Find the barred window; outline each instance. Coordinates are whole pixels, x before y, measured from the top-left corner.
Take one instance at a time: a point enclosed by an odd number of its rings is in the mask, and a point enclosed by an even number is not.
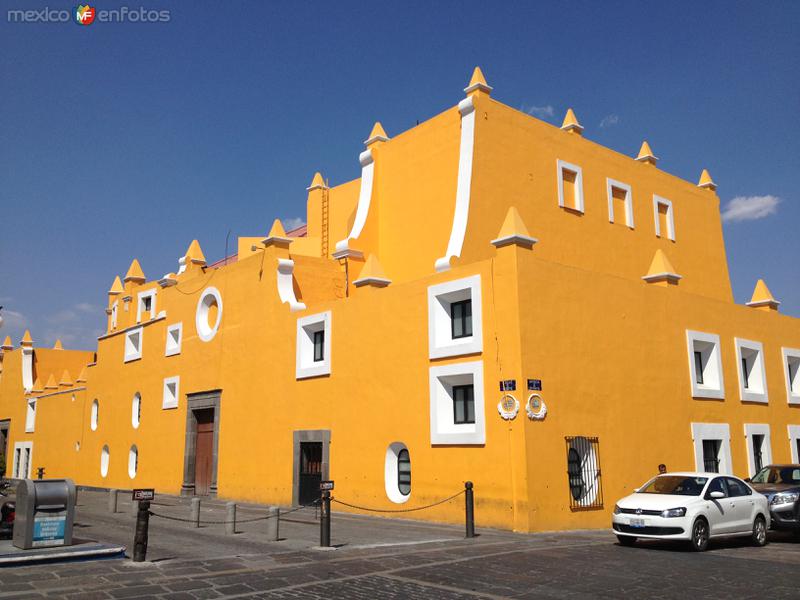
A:
[[[565,438],[567,454],[567,470],[570,498],[570,509],[575,510],[600,509],[603,505],[599,451],[599,439],[595,437],[569,436]]]
[[[408,450],[404,448],[397,455],[398,489],[401,494],[405,496],[409,495],[411,491],[411,464],[409,452]]]

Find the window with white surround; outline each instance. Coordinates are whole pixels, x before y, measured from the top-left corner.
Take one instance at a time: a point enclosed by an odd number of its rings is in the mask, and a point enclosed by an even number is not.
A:
[[[429,358],[434,359],[482,352],[482,311],[480,274],[431,286],[428,289],[428,314]]]
[[[385,457],[385,488],[387,496],[392,502],[399,504],[406,502],[410,498],[411,490],[411,468],[410,455],[406,446],[399,442],[393,442],[387,449]]]
[[[165,356],[171,356],[180,354],[182,342],[182,323],[177,323],[167,327],[166,333]]]
[[[768,397],[762,344],[758,342],[735,338],[736,354],[740,391],[742,401],[759,402],[768,403]]]
[[[25,433],[33,433],[35,429],[36,409],[37,399],[33,398],[27,400],[27,406],[25,428]]]
[[[480,445],[485,443],[483,361],[471,362],[429,367],[431,444],[453,444]],[[459,405],[464,412],[458,413]]]
[[[730,446],[730,429],[728,424],[702,423],[691,423],[691,429],[695,459],[695,470],[702,472],[715,472],[728,475],[733,474]]]
[[[331,374],[331,344],[332,314],[330,310],[325,312],[297,319],[296,347],[296,378],[301,379],[322,376]]]
[[[31,477],[32,461],[32,442],[17,442],[14,446],[14,453],[12,474],[14,479],[23,479]]]
[[[703,398],[724,399],[724,386],[722,368],[720,342],[718,335],[686,330],[689,362],[689,370],[691,381],[692,396],[696,398]]]
[[[621,222],[624,215],[625,223],[629,228],[634,229],[633,203],[631,186],[609,178],[607,178],[607,189],[609,220],[612,223]]]
[[[130,330],[125,333],[124,352],[124,362],[129,362],[135,360],[141,359],[142,355],[143,335],[143,327],[137,327],[137,328]]]
[[[582,171],[580,167],[561,160],[557,160],[558,194],[558,201],[560,207],[584,213],[584,199],[582,175]]]
[[[129,451],[128,470],[129,478],[134,479],[135,478],[138,470],[138,449],[136,445],[132,445]]]
[[[142,401],[140,393],[136,392],[133,397],[132,403],[131,418],[132,425],[134,429],[138,429],[141,421],[141,409]]]
[[[768,424],[744,424],[744,431],[747,449],[749,476],[752,477],[764,467],[772,463],[771,445],[770,428]]]
[[[90,418],[90,427],[92,431],[96,431],[98,427],[99,417],[99,402],[96,398],[92,403],[91,407]]]
[[[789,425],[787,426],[790,445],[791,461],[795,464],[800,463],[800,425]]]
[[[675,241],[675,228],[674,221],[673,206],[671,201],[654,194],[653,199],[655,226],[656,237],[666,237],[672,241]]]
[[[196,328],[198,335],[202,341],[207,342],[213,340],[220,325],[223,311],[223,306],[220,293],[215,287],[208,287],[201,293],[196,310]]]
[[[782,348],[782,355],[787,395],[787,400],[789,404],[800,404],[800,349],[786,348]]]
[[[100,472],[102,477],[106,477],[108,473],[110,460],[110,454],[108,445],[104,445],[101,451],[100,468]]]
[[[162,409],[172,409],[178,407],[180,378],[179,376],[164,378],[163,391]]]
[[[137,324],[143,320],[150,320],[156,317],[156,289],[152,289],[146,291],[140,292],[137,297]]]
[[[116,301],[112,304],[111,313],[111,330],[116,329],[117,325],[118,317],[118,301]]]

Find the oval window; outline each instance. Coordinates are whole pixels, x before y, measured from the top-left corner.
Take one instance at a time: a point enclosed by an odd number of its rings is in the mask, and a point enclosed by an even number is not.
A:
[[[196,311],[196,330],[201,340],[206,342],[213,339],[219,327],[221,320],[223,307],[220,293],[215,287],[209,287],[204,290],[199,299]]]
[[[97,430],[98,426],[99,412],[99,401],[96,399],[92,402],[90,420],[90,425],[92,431]]]
[[[110,457],[109,449],[108,445],[104,445],[101,452],[100,468],[100,472],[102,477],[106,477],[108,473]]]
[[[385,488],[387,496],[391,501],[398,504],[406,502],[410,498],[411,488],[411,464],[409,451],[403,443],[396,442],[389,445],[386,452],[385,461]]]
[[[139,427],[141,419],[141,396],[138,392],[133,396],[132,407],[132,411],[131,415],[133,428],[136,429]]]
[[[138,449],[136,445],[132,445],[129,452],[128,473],[130,478],[133,479],[135,478],[138,470]]]

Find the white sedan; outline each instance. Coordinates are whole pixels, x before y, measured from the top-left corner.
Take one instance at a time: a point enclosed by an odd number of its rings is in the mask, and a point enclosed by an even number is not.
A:
[[[751,536],[754,545],[763,546],[767,543],[767,531],[770,524],[767,498],[756,491],[739,478],[713,473],[688,472],[662,474],[651,480],[632,494],[618,501],[614,509],[612,527],[622,545],[631,545],[639,538],[689,541],[694,550],[701,551],[706,549],[711,538]]]

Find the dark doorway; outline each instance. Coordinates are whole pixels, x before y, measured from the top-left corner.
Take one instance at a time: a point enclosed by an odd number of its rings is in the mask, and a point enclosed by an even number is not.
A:
[[[10,425],[10,420],[2,420],[0,423],[0,456],[4,458],[7,472],[9,470],[8,463],[10,462],[10,458],[8,455],[8,436]],[[0,476],[4,476],[5,472],[0,472]],[[0,464],[0,471],[2,471],[2,464]]]
[[[212,473],[214,449],[214,409],[204,409],[195,411],[195,416],[197,423],[195,446],[196,450],[195,465],[195,495],[208,495],[212,481]]]
[[[304,505],[312,503],[320,497],[320,493],[319,486],[322,479],[322,442],[301,442],[300,447],[299,495],[299,504]]]

